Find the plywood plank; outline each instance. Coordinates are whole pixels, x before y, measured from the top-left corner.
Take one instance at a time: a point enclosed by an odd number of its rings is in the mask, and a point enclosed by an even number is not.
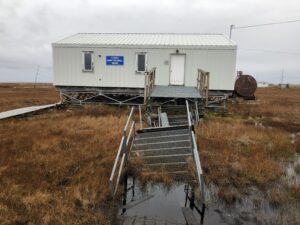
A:
[[[4,119],[17,116],[22,115],[33,112],[49,108],[54,107],[58,104],[54,103],[56,104],[43,105],[39,106],[34,106],[21,108],[0,113],[0,120],[3,119]]]

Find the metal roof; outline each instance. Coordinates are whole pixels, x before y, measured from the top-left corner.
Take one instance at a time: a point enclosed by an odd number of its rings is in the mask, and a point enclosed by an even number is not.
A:
[[[149,47],[166,48],[172,47],[201,48],[218,48],[235,49],[236,45],[223,34],[210,34],[188,33],[79,33],[61,40],[52,44],[56,47],[74,46],[77,47],[93,46],[102,47],[141,47],[145,48]]]

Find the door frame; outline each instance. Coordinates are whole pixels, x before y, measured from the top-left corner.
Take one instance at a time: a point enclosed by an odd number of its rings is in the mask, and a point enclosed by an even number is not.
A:
[[[170,53],[169,60],[170,64],[169,62],[169,86],[185,86],[185,82],[186,68],[186,53]],[[184,73],[183,77],[184,81],[183,85],[177,85],[171,84],[171,68],[172,64],[171,64],[172,62],[171,61],[172,55],[184,55],[185,59],[184,64]]]

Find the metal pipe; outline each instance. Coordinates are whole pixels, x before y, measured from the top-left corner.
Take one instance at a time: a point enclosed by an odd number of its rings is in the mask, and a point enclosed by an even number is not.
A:
[[[187,100],[186,101],[187,114],[188,120],[188,124],[191,129],[191,122],[189,108],[189,104]]]
[[[129,115],[125,126],[123,131],[126,132],[128,126],[132,115],[134,110],[134,107],[132,107]]]
[[[198,105],[198,101],[195,102],[196,111],[197,123],[199,122],[199,116]]]
[[[231,40],[232,35],[232,31],[235,27],[235,25],[231,24],[230,26],[230,30],[229,39]]]
[[[123,153],[123,154],[120,166],[119,172],[117,178],[115,187],[113,196],[115,196],[117,189],[120,178],[124,164],[126,155],[126,153]]]
[[[114,181],[113,180],[114,174],[117,166],[118,160],[122,151],[123,143],[125,138],[123,135],[119,146],[119,147],[116,158],[115,159],[112,171],[110,178],[110,182]]]
[[[205,196],[204,189],[203,174],[201,166],[201,163],[199,157],[196,141],[194,132],[192,130],[191,134],[192,133],[193,150],[194,160],[196,165],[197,175],[198,180],[200,188],[201,188],[203,202],[205,203]]]
[[[135,125],[135,121],[133,121],[133,122],[130,129],[127,139],[126,147],[127,146],[128,146],[129,141],[131,136],[131,134]]]

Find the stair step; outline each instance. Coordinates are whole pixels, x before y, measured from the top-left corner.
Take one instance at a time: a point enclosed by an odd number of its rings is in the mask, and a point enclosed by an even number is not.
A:
[[[143,157],[143,162],[148,165],[148,164],[161,163],[169,163],[182,162],[186,161],[188,157],[192,157],[192,155],[190,152],[189,154],[185,154],[174,156],[173,155],[165,156],[167,155],[154,157],[152,156],[148,156],[147,158]]]
[[[165,148],[155,149],[145,150],[135,151],[133,150],[131,154],[135,156],[139,156],[143,157],[145,156],[160,155],[164,155],[181,154],[189,153],[191,152],[191,148],[185,147],[178,147],[174,148]]]
[[[193,155],[191,153],[187,153],[185,154],[176,154],[166,155],[162,155],[148,156],[144,156],[143,159],[152,158],[157,158],[172,157],[187,156]]]
[[[146,175],[158,175],[163,173],[164,174],[168,174],[168,176],[173,178],[174,180],[188,182],[192,182],[196,181],[194,179],[188,171],[186,170],[171,171],[165,170],[155,170],[157,171],[145,172],[143,173]]]
[[[168,120],[173,121],[187,121],[188,119],[184,117],[184,118],[179,117],[177,118],[171,118]]]
[[[155,143],[162,142],[166,142],[175,140],[179,141],[180,140],[190,140],[190,135],[188,134],[179,134],[175,135],[167,135],[163,136],[147,137],[136,137],[134,143],[137,144]]]
[[[175,121],[169,121],[169,124],[172,125],[187,125],[188,123],[188,121],[183,121],[175,120],[177,121],[173,120]]]
[[[189,133],[189,129],[176,129],[172,130],[167,130],[152,132],[139,133],[137,136],[137,138],[153,137],[166,136],[174,135],[187,134]]]
[[[156,163],[146,164],[146,165],[151,172],[159,171],[163,171],[165,172],[169,171],[173,172],[186,170],[187,172],[188,168],[188,164],[185,160],[185,162],[179,162],[161,163]]]
[[[189,140],[180,140],[178,141],[157,142],[152,143],[138,144],[134,144],[133,149],[134,151],[150,149],[170,148],[177,147],[191,147],[191,141]]]
[[[186,119],[187,121],[187,115],[185,114],[183,115],[168,115],[168,119],[170,120],[177,119]]]
[[[188,174],[190,173],[186,170],[171,171],[166,171],[168,170],[164,171],[165,173],[172,174]],[[158,171],[152,171],[150,172],[144,172],[146,175],[151,174],[156,174],[160,172]]]

